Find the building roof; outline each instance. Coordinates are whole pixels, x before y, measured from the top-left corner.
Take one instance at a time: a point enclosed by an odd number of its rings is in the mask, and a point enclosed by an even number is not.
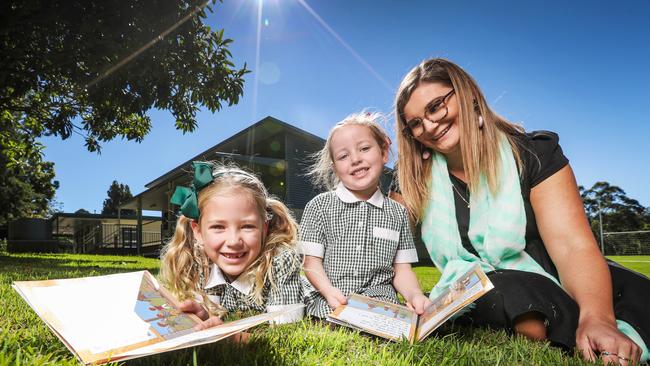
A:
[[[268,116],[224,140],[212,147],[192,157],[145,185],[147,189],[134,196],[132,200],[123,205],[122,208],[137,209],[137,199],[142,198],[142,210],[161,210],[166,204],[161,200],[166,199],[170,183],[179,184],[186,184],[191,180],[187,170],[190,166],[192,161],[201,160],[206,161],[215,160],[219,158],[262,165],[272,165],[282,159],[277,159],[266,157],[256,156],[255,147],[271,136],[287,132],[298,136],[321,146],[325,143],[324,139],[273,117]]]

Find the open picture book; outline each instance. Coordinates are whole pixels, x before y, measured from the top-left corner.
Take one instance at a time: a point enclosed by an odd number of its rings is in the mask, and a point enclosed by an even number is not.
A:
[[[66,346],[84,364],[96,364],[129,359],[214,342],[235,334],[302,306],[287,307],[281,311],[263,314],[238,320],[196,332],[194,328],[201,320],[193,314],[183,313],[178,310],[179,303],[147,270],[103,276],[41,281],[18,281],[13,283],[13,287]]]
[[[379,300],[356,294],[351,294],[347,299],[347,304],[339,306],[327,318],[330,322],[396,341],[407,339],[411,344],[422,340],[451,317],[492,289],[493,285],[477,263],[439,296],[432,300],[432,304],[426,308],[423,314],[419,316],[412,310],[405,306]]]

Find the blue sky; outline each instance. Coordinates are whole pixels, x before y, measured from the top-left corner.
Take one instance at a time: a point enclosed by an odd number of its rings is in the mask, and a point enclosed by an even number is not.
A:
[[[114,180],[128,184],[135,195],[144,190],[144,185],[181,163],[268,115],[275,117],[320,136],[325,136],[330,127],[348,114],[366,108],[391,113],[395,89],[406,72],[422,60],[436,56],[448,58],[465,68],[478,82],[493,108],[509,120],[521,123],[528,130],[550,130],[559,133],[561,146],[571,162],[579,184],[589,187],[597,181],[604,180],[619,186],[645,206],[650,206],[650,162],[650,69],[650,3],[646,1],[399,1],[355,0],[263,0],[259,60],[256,55],[258,0],[223,0],[223,4],[216,4],[207,21],[213,28],[225,28],[225,35],[234,40],[231,49],[236,65],[246,64],[254,71],[247,75],[244,95],[239,104],[213,114],[206,110],[198,114],[198,127],[194,133],[184,135],[175,129],[172,116],[164,111],[151,111],[153,129],[141,144],[118,139],[104,144],[101,156],[87,151],[78,135],[64,141],[44,137],[45,159],[53,161],[60,186],[56,197],[67,213],[80,208],[100,212],[109,185]]]

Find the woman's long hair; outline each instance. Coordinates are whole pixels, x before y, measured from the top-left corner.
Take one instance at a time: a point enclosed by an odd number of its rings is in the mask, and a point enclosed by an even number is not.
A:
[[[406,125],[404,109],[415,89],[423,83],[439,83],[454,88],[458,107],[457,125],[459,129],[462,160],[465,174],[468,180],[470,191],[474,194],[478,188],[481,174],[485,175],[490,190],[494,193],[497,189],[497,179],[500,168],[499,142],[501,136],[505,136],[509,141],[517,164],[521,171],[521,159],[513,136],[524,132],[522,127],[508,122],[490,109],[480,89],[474,79],[461,68],[448,60],[437,58],[424,61],[412,69],[403,79],[398,89],[395,102],[396,128],[398,155],[397,161],[399,186],[410,216],[415,223],[420,221],[429,198],[430,190],[432,159],[422,160],[422,153],[426,148],[411,136],[401,132]],[[479,128],[479,115],[483,118],[483,127]]]

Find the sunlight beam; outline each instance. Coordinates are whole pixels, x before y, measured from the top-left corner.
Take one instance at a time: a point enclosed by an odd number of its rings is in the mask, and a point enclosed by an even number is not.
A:
[[[253,93],[253,98],[252,119],[255,120],[256,119],[258,94],[259,84],[260,64],[261,42],[262,16],[263,4],[263,0],[258,0],[257,15],[257,24],[256,43],[255,66],[254,78]]]
[[[346,42],[342,39],[343,38],[327,24],[304,0],[296,0],[331,34],[331,35],[359,62],[380,82],[389,90],[391,94],[394,92],[395,88],[393,87],[362,57]]]

